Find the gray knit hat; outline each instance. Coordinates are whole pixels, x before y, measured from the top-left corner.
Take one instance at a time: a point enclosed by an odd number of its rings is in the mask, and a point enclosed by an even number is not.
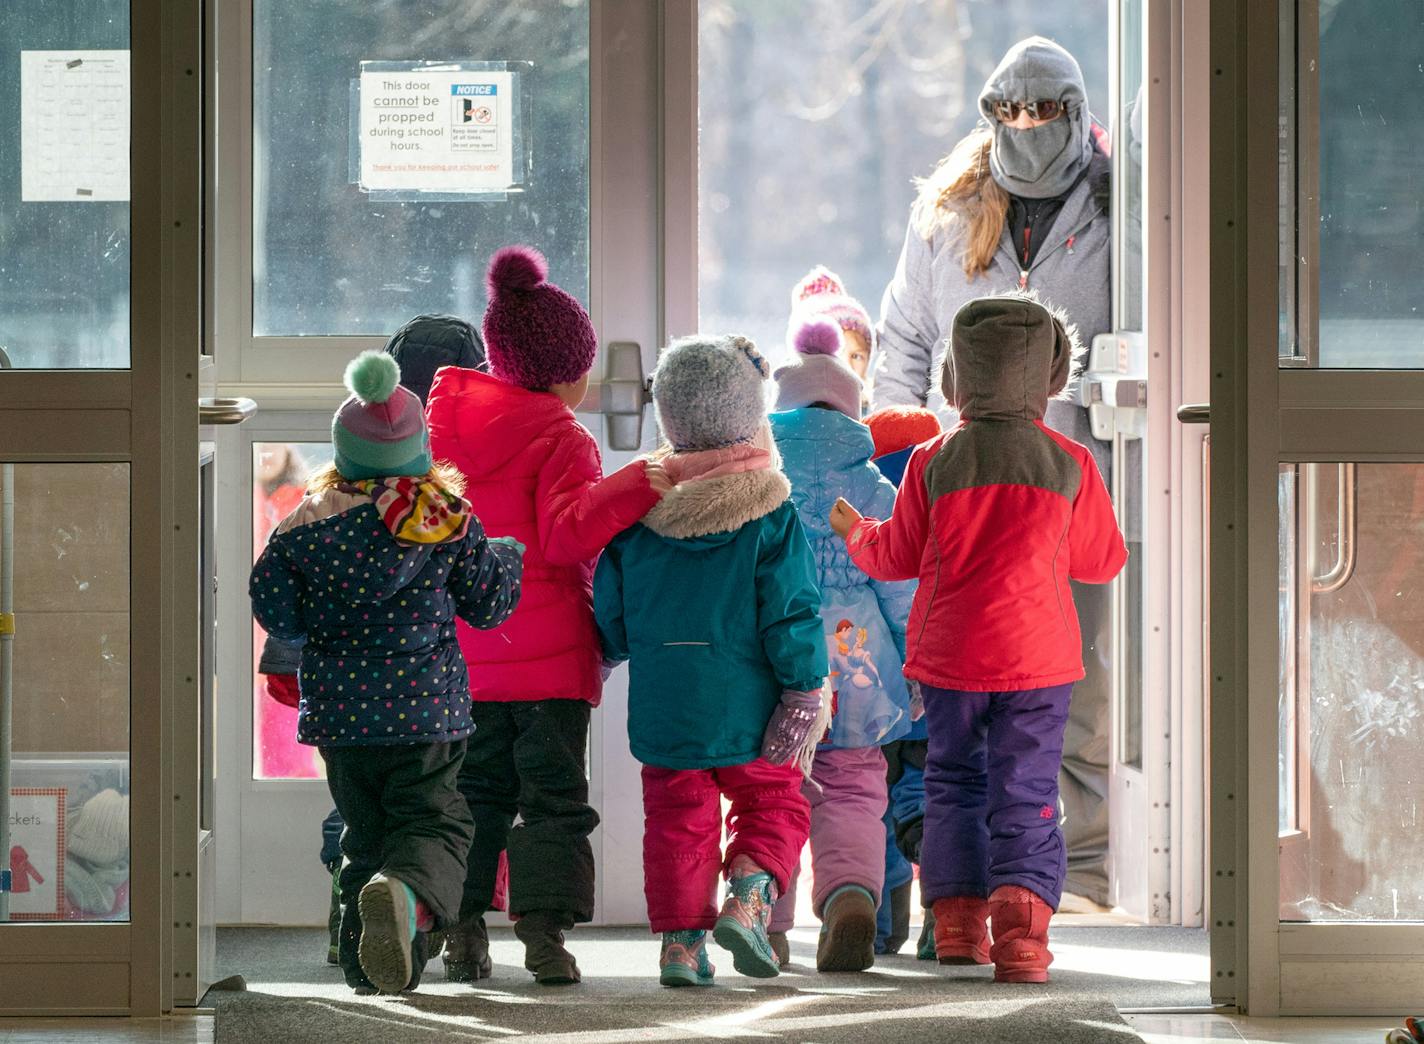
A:
[[[860,379],[838,356],[841,345],[841,328],[827,318],[815,318],[802,324],[794,331],[792,347],[797,354],[795,363],[778,368],[773,376],[777,384],[776,410],[782,411],[803,408],[820,402],[831,406],[855,420],[860,420],[863,385]]]
[[[695,336],[675,340],[662,354],[653,378],[652,394],[659,423],[665,437],[677,452],[717,449],[752,441],[767,415],[763,388],[770,369],[752,341],[739,335],[709,337]]]

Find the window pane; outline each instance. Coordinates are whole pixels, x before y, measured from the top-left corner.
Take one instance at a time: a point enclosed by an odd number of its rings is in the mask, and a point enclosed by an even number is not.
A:
[[[993,4],[940,0],[916,4],[843,0],[778,5],[757,0],[701,0],[699,10],[700,172],[699,305],[702,328],[746,333],[772,358],[781,353],[793,285],[815,264],[824,264],[842,277],[848,290],[877,315],[880,298],[893,273],[914,194],[913,177],[927,175],[979,118],[976,98],[986,79],[1014,41],[1035,34],[1052,37],[1076,56],[1085,75],[1090,103],[1108,123],[1108,0],[1052,5],[1022,0]]]
[[[8,838],[0,826],[0,867],[11,866],[14,891],[9,897],[9,919],[29,921],[129,920],[130,541],[128,464],[0,464],[0,490],[8,484],[13,495],[13,517],[0,510],[0,537],[7,531],[13,543],[13,607],[14,641],[0,641],[12,651],[12,683],[0,698],[9,702],[13,725],[10,803],[0,814],[9,827]]]
[[[121,368],[129,366],[129,0],[22,0],[0,4],[0,344],[16,368]]]
[[[1420,808],[1424,797],[1424,623],[1424,555],[1418,532],[1424,520],[1424,464],[1314,464],[1300,466],[1294,485],[1294,509],[1281,552],[1282,624],[1294,649],[1294,699],[1282,705],[1281,866],[1282,919],[1424,921],[1424,853],[1418,845]],[[1281,507],[1293,507],[1290,480],[1282,488]],[[1286,608],[1292,598],[1298,623],[1292,628]]]
[[[297,743],[297,709],[280,701],[278,697],[292,698],[295,693],[295,678],[278,674],[264,675],[260,670],[266,641],[266,634],[254,620],[253,703],[253,777],[257,779],[324,779],[324,766],[315,748]],[[330,443],[255,443],[253,449],[253,561],[259,556],[273,530],[300,503],[309,474],[333,460]],[[275,642],[268,659],[280,663],[282,651]],[[300,662],[300,653],[295,653],[296,664]]]
[[[549,0],[512,4],[481,0],[429,0],[400,4],[354,5],[336,0],[256,0],[254,7],[253,322],[256,336],[388,334],[415,313],[443,311],[475,317],[484,309],[483,268],[494,249],[513,242],[530,242],[549,256],[552,280],[586,301],[588,282],[588,6],[586,0]],[[531,164],[527,184],[499,199],[419,199],[408,192],[392,195],[362,188],[353,101],[363,62],[528,62],[520,74],[520,99],[527,110]],[[445,121],[452,110],[441,105],[433,114]],[[485,117],[471,108],[471,121]]]

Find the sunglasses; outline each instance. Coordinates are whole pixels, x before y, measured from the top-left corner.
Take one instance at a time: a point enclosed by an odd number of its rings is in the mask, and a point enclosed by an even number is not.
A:
[[[1005,100],[995,100],[991,104],[993,114],[999,121],[1007,123],[1015,121],[1021,112],[1027,112],[1031,119],[1046,121],[1053,120],[1066,111],[1066,106],[1061,100],[1047,99],[1023,103]]]

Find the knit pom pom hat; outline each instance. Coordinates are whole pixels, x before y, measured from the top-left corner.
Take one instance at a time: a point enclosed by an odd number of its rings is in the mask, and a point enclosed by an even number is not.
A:
[[[336,412],[331,426],[335,465],[342,476],[350,481],[398,476],[423,476],[433,468],[421,401],[417,395],[400,384],[400,369],[393,357],[377,350],[361,354],[346,367],[344,382],[351,395]]]
[[[778,411],[791,410],[824,402],[855,420],[860,420],[863,384],[857,375],[840,358],[841,332],[829,318],[815,318],[802,324],[794,333],[792,345],[797,354],[797,361],[776,370],[774,376],[778,387],[776,405]]]
[[[825,267],[817,265],[798,282],[792,292],[792,315],[788,330],[788,341],[793,340],[797,327],[814,317],[828,318],[843,331],[858,333],[862,338],[867,348],[873,351],[876,342],[873,322],[867,310],[859,301],[848,294],[840,277]]]
[[[770,369],[753,342],[741,335],[705,337],[695,336],[675,340],[662,354],[653,378],[652,394],[661,430],[676,452],[686,452],[724,448],[753,441],[766,419],[764,385]]]
[[[873,413],[864,420],[874,440],[874,459],[929,441],[940,434],[941,428],[938,419],[933,411],[920,406],[890,406]]]
[[[547,281],[548,263],[540,252],[528,246],[513,246],[501,249],[493,256],[486,274],[488,305],[483,321],[483,333],[491,374],[506,382],[530,390],[545,391],[556,385],[576,382],[591,370],[597,350],[597,336],[586,310],[573,296]]]

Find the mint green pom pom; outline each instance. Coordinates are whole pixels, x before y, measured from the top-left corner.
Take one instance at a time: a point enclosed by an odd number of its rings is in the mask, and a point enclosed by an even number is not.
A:
[[[368,405],[384,403],[391,398],[400,382],[400,369],[394,358],[381,351],[368,351],[362,353],[347,366],[344,376],[345,386],[364,404]]]

